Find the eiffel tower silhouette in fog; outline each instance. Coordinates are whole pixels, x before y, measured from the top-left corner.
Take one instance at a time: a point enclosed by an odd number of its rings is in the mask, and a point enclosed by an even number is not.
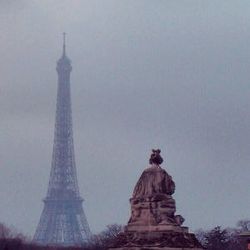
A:
[[[36,230],[33,241],[38,244],[45,245],[59,245],[66,246],[81,245],[90,239],[91,234],[82,205],[83,200],[79,193],[76,170],[74,151],[71,106],[70,83],[70,75],[72,68],[70,59],[66,56],[65,33],[63,35],[63,52],[61,58],[57,61],[58,85],[56,115],[52,163],[48,190],[46,198],[44,200],[44,206],[37,229]]]

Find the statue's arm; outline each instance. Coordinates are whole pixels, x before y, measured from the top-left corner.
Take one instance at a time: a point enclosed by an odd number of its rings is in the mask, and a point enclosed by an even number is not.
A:
[[[170,195],[172,195],[175,191],[175,183],[170,175],[167,175],[166,182],[168,183],[166,183],[168,188],[167,188],[169,196]]]

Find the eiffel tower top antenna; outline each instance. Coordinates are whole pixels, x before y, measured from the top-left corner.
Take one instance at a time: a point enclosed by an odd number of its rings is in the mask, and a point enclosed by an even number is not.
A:
[[[66,34],[67,33],[63,32],[63,56],[67,55],[66,54]]]

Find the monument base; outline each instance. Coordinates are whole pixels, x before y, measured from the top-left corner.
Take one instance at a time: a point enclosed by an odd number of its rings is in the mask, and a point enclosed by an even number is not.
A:
[[[199,248],[181,248],[159,247],[149,247],[145,246],[143,247],[132,247],[116,248],[112,248],[112,250],[203,250],[205,249]]]
[[[196,238],[195,235],[186,231],[186,227],[182,230],[181,226],[180,229],[175,231],[126,231],[119,234],[116,240],[112,243],[112,247],[108,248],[111,250],[203,250],[201,245]]]
[[[125,231],[132,232],[167,232],[172,231],[182,233],[188,233],[188,227],[186,227],[175,225],[166,224],[150,225],[133,225],[132,223],[125,227]]]

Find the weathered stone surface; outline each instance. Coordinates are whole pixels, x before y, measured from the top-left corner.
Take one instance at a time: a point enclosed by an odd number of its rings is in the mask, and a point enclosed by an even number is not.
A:
[[[148,248],[149,249],[154,249],[158,248],[162,249],[169,248],[177,248],[184,249],[182,248],[192,249],[196,248],[201,250],[202,248],[200,244],[195,237],[195,235],[190,233],[180,233],[172,231],[158,232],[153,231],[137,232],[128,232],[124,231],[126,232],[120,234],[117,239],[114,243],[112,247],[114,248],[123,249],[137,248],[142,249]]]
[[[160,165],[163,161],[160,155],[160,149],[156,150],[153,150],[149,161],[151,165],[146,169],[143,172],[134,189],[132,197],[130,200],[131,208],[131,216],[126,227],[124,232],[120,234],[112,244],[110,249],[117,250],[147,250],[145,249],[178,250],[182,249],[202,250],[203,248],[196,238],[194,234],[188,232],[188,228],[181,226],[185,219],[180,215],[175,215],[176,209],[175,200],[171,197],[175,190],[175,184],[172,178]]]
[[[168,175],[166,171],[159,166],[154,164],[148,168],[143,172],[134,189],[133,195],[130,200],[131,206],[131,217],[128,223],[128,231],[130,226],[135,225],[142,226],[146,226],[163,224],[170,225],[168,224],[176,225],[181,224],[184,220],[179,216],[175,217],[175,213],[176,209],[175,202],[171,195],[175,192],[175,184],[170,175]]]

